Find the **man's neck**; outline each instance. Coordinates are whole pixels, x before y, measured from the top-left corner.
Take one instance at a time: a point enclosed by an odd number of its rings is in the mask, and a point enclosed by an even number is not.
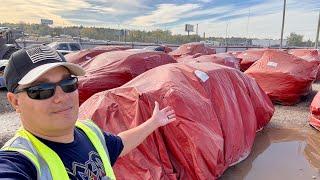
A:
[[[74,141],[74,128],[57,133],[40,130],[35,130],[27,126],[23,125],[23,128],[32,134],[40,138],[54,142],[63,143],[70,143]]]
[[[70,133],[68,134],[58,136],[54,135],[38,134],[40,133],[31,132],[28,130],[29,132],[38,137],[49,141],[61,143],[70,143],[74,141],[74,135],[73,130],[71,134]]]

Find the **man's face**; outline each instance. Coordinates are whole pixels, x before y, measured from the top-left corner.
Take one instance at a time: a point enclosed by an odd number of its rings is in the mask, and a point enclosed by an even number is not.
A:
[[[60,86],[57,86],[54,95],[48,99],[40,100],[31,99],[26,92],[22,92],[17,94],[16,96],[19,104],[18,105],[20,115],[24,127],[30,130],[38,132],[45,132],[53,135],[57,134],[57,135],[64,131],[68,131],[73,128],[78,116],[79,103],[78,100],[78,90],[70,93],[64,93]],[[31,85],[36,85],[42,83],[56,83],[71,76],[66,68],[62,67],[58,67],[49,71],[43,75],[38,79]],[[27,87],[31,87],[26,85],[21,88]]]

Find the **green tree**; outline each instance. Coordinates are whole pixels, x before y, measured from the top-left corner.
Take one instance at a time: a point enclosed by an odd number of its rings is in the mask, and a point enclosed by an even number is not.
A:
[[[289,33],[291,34],[287,37],[288,45],[291,46],[303,46],[304,44],[303,39],[303,35],[300,35],[293,32],[294,33]]]

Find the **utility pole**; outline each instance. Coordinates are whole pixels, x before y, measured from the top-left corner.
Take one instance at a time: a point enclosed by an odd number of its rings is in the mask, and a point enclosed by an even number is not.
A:
[[[197,37],[196,37],[198,41],[198,24],[196,24],[196,33]]]
[[[124,40],[126,46],[126,41],[127,31],[128,30],[124,29]]]
[[[248,48],[249,44],[249,41],[248,43],[249,39],[249,25],[251,12],[251,8],[249,7],[248,17],[247,21],[246,34],[247,38],[246,41],[246,45]]]
[[[119,35],[118,40],[120,43],[121,39],[121,31],[119,23],[118,25],[118,35]]]
[[[80,25],[79,30],[79,43],[82,44],[81,37],[81,31],[83,27],[84,26]]]
[[[228,22],[227,20],[226,26],[225,39],[225,46],[227,46],[227,42],[228,32]]]
[[[317,31],[315,43],[315,49],[318,49],[319,38],[320,24],[320,11],[319,9],[319,13],[318,24]]]
[[[283,16],[282,23],[281,34],[280,49],[282,49],[283,45],[282,47],[283,43],[283,36],[284,30],[285,18],[286,4],[286,0],[284,0],[283,11]]]

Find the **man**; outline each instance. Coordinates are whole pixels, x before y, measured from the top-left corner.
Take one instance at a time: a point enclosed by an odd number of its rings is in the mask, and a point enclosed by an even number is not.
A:
[[[139,126],[121,133],[116,136],[105,132],[102,133],[99,128],[90,121],[77,122],[79,104],[78,100],[77,81],[76,76],[85,75],[84,71],[80,66],[66,62],[65,58],[50,47],[41,45],[31,47],[18,51],[12,55],[6,68],[4,76],[8,91],[7,98],[16,111],[20,116],[22,127],[17,133],[15,137],[6,143],[0,152],[0,178],[17,179],[115,179],[113,171],[111,167],[119,156],[123,156],[131,150],[139,145],[142,141],[158,127],[163,126],[175,120],[176,118],[174,110],[169,106],[159,111],[159,105],[156,101],[152,117]]]

